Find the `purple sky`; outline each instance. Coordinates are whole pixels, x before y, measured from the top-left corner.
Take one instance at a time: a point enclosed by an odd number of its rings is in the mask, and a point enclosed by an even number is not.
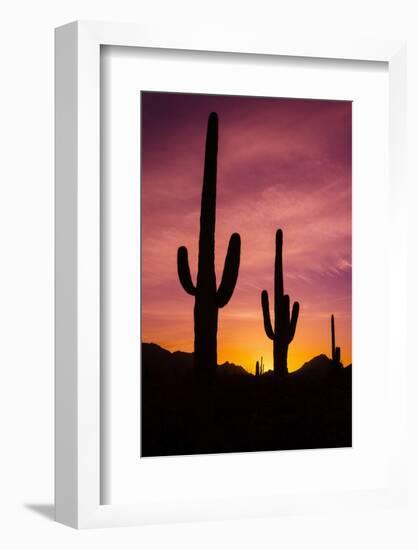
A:
[[[289,369],[294,370],[318,353],[330,354],[330,314],[335,313],[337,343],[342,349],[342,361],[347,365],[351,360],[351,102],[179,94],[144,92],[142,100],[142,340],[155,342],[171,350],[193,351],[193,298],[186,294],[179,283],[176,271],[176,255],[178,246],[185,245],[189,249],[192,275],[196,277],[198,236],[205,135],[208,115],[212,110],[219,114],[219,141],[216,240],[216,262],[217,280],[221,278],[226,248],[231,234],[238,231],[242,239],[241,265],[236,289],[230,302],[220,313],[218,346],[219,362],[230,360],[253,371],[255,362],[262,354],[267,368],[272,368],[272,343],[264,333],[259,295],[265,287],[273,297],[274,241],[276,228],[284,231],[284,286],[292,301],[299,300],[301,308],[297,331],[289,353]]]

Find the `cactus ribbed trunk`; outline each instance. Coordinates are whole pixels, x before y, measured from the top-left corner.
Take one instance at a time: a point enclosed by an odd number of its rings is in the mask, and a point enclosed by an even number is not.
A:
[[[198,263],[197,281],[195,287],[192,281],[188,260],[188,250],[182,246],[178,250],[178,273],[181,284],[188,294],[195,296],[194,317],[194,363],[195,371],[200,374],[208,374],[214,372],[217,365],[217,344],[218,310],[228,303],[233,293],[237,279],[240,261],[240,237],[236,232],[231,236],[228,247],[222,279],[218,289],[216,284],[215,261],[215,235],[218,135],[218,118],[216,113],[210,113],[207,129],[203,182],[201,202]]]
[[[202,371],[206,372],[213,369],[217,366],[217,341],[218,319],[218,310],[211,301],[202,297],[195,300],[194,315],[194,364],[196,369]]]
[[[283,240],[282,235],[282,231],[277,231],[276,236],[276,245],[274,277],[274,292],[275,296],[274,305],[274,332],[277,336],[282,329],[284,321],[283,315],[284,313],[284,296],[283,273],[282,250]],[[280,377],[285,376],[288,372],[287,364],[288,346],[287,338],[285,336],[284,331],[282,331],[282,336],[279,341],[275,337],[273,343],[274,369],[274,373]]]
[[[196,295],[194,311],[194,359],[196,367],[204,371],[215,368],[217,364],[217,346],[218,308],[213,298],[216,294],[215,249],[216,196],[217,174],[218,128],[217,117],[211,117],[208,124],[207,131],[203,182],[201,202],[197,285],[198,291]]]
[[[286,376],[288,373],[288,369],[287,360],[289,343],[285,341],[281,342],[274,338],[273,345],[274,373],[274,374],[281,378]]]

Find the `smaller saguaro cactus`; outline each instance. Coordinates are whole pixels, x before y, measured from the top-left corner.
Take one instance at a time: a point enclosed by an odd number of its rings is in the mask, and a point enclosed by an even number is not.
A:
[[[274,329],[271,320],[268,292],[263,290],[261,296],[265,333],[273,342],[274,375],[278,377],[285,377],[288,373],[287,360],[288,348],[294,337],[299,313],[299,303],[295,301],[292,307],[292,311],[290,316],[290,299],[288,295],[284,294],[282,253],[283,243],[283,232],[279,228],[276,233],[276,247],[275,260],[274,283]]]
[[[260,366],[259,361],[256,361],[255,376],[258,377],[260,376]]]
[[[336,347],[335,342],[335,329],[334,316],[332,313],[331,318],[331,329],[332,351],[332,361],[335,366],[340,366],[341,364],[341,351],[340,347]]]

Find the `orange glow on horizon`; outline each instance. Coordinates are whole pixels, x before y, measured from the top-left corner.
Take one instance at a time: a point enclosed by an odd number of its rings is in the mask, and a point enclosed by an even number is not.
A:
[[[258,318],[244,324],[239,323],[239,332],[235,330],[234,318],[220,315],[218,337],[218,364],[228,361],[244,367],[248,372],[255,373],[256,361],[263,357],[265,371],[273,369],[273,343],[266,335],[264,331],[261,310],[259,313]],[[288,370],[292,372],[302,367],[304,363],[321,354],[331,357],[331,345],[330,318],[310,321],[302,318],[300,313],[299,324],[295,337],[289,348],[288,357]],[[352,360],[351,354],[350,319],[336,319],[336,344],[341,347],[341,358],[344,366],[351,364]],[[149,332],[147,336],[143,334],[143,341],[157,343],[172,352],[178,351],[193,352],[192,307],[190,302],[191,308],[189,335],[187,339],[177,341],[159,339],[156,333]]]

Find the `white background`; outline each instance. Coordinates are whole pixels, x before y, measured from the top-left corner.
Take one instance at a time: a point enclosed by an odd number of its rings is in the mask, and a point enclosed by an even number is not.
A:
[[[416,510],[327,517],[316,515],[241,522],[146,527],[80,532],[53,523],[38,511],[51,514],[53,490],[53,27],[75,19],[91,19],[136,22],[159,22],[182,25],[205,22],[214,26],[219,22],[247,27],[249,33],[261,32],[264,24],[273,25],[276,32],[303,35],[308,32],[409,39],[409,98],[417,97],[417,52],[416,17],[412,9],[414,3],[399,0],[388,2],[280,1],[228,2],[217,0],[201,3],[182,0],[161,2],[77,0],[69,2],[46,0],[34,2],[16,0],[1,10],[1,39],[0,133],[1,145],[0,180],[1,189],[0,206],[1,265],[0,270],[0,363],[2,371],[0,386],[1,447],[0,458],[0,545],[5,548],[133,548],[137,549],[238,547],[243,548],[333,548],[344,549],[358,547],[411,549],[417,547]],[[409,150],[416,151],[417,108],[409,101]],[[410,366],[410,407],[416,419],[416,364]],[[410,301],[416,307],[416,290],[411,284],[417,280],[416,255],[414,251],[410,268]],[[410,153],[409,167],[410,181],[417,182],[417,172]],[[417,489],[415,473],[412,468],[411,478],[413,506]],[[410,427],[414,466],[416,424]],[[416,206],[416,190],[411,188],[410,213]],[[417,222],[414,214],[412,221],[414,234]]]

